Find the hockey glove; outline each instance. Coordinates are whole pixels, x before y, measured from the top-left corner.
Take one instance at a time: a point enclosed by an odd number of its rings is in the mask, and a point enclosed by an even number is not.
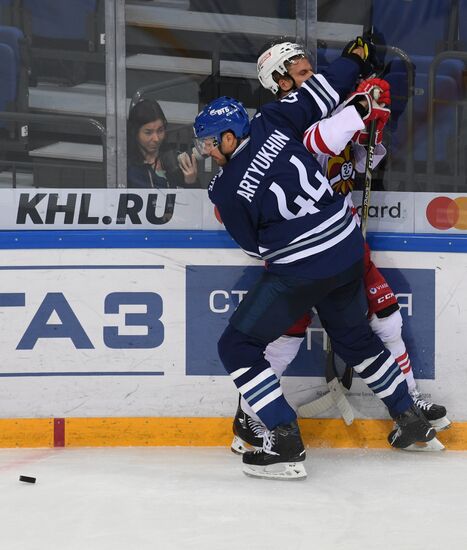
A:
[[[390,84],[386,80],[378,78],[370,78],[362,81],[359,85],[356,90],[356,92],[361,92],[370,93],[373,98],[378,104],[387,106],[391,104],[390,88]]]
[[[359,36],[354,40],[349,42],[344,48],[341,55],[344,57],[350,58],[356,61],[360,66],[360,76],[363,78],[367,77],[373,73],[374,69],[372,61],[375,58],[374,45],[369,37]],[[357,48],[361,48],[364,52],[356,52]]]
[[[345,103],[347,105],[353,105],[359,113],[365,125],[363,129],[355,133],[352,139],[352,141],[361,145],[367,145],[369,136],[369,127],[372,120],[376,120],[376,144],[380,144],[382,141],[384,127],[388,121],[390,116],[390,109],[381,105],[367,92],[354,92]]]

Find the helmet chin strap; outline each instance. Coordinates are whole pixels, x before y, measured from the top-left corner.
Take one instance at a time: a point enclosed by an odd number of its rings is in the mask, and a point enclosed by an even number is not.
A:
[[[283,90],[281,87],[281,94],[284,95],[288,94],[289,93],[294,90],[298,89],[298,88],[294,79],[291,75],[287,73],[287,77],[291,80],[293,84],[292,85],[288,90]]]

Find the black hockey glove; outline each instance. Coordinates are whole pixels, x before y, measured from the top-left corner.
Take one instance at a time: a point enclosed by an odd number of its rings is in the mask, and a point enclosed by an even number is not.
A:
[[[375,47],[369,36],[358,36],[354,40],[349,42],[344,48],[341,55],[344,57],[350,58],[354,60],[359,64],[360,68],[359,74],[361,78],[366,78],[375,72],[374,61],[376,58]],[[354,52],[358,48],[363,48],[363,57]]]

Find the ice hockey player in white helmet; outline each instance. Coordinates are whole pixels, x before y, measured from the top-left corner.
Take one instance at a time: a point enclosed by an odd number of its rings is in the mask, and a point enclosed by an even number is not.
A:
[[[258,79],[263,87],[270,90],[276,95],[279,89],[277,78],[279,75],[294,79],[289,73],[290,66],[299,63],[302,59],[307,67],[307,76],[302,80],[304,81],[312,74],[311,67],[307,58],[305,50],[303,46],[297,43],[286,41],[271,45],[262,55],[260,55],[257,62]]]

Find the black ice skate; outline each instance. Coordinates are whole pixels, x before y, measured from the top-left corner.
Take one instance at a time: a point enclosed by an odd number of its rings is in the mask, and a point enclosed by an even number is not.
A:
[[[421,397],[421,394],[416,390],[410,391],[410,393],[415,405],[421,410],[426,418],[435,429],[436,431],[440,431],[450,428],[451,422],[446,415],[447,413],[446,408],[443,406],[435,404]]]
[[[395,418],[396,425],[396,429],[391,432],[388,437],[388,441],[394,448],[412,451],[436,451],[443,450],[444,446],[436,439],[436,432],[420,410],[414,405],[403,413]]]
[[[239,403],[233,423],[232,427],[234,435],[231,445],[231,451],[237,454],[242,454],[248,451],[261,449],[263,445],[263,439],[262,435],[266,429],[262,423],[256,421],[244,412],[241,408],[239,399]]]
[[[305,449],[301,437],[298,425],[296,421],[289,424],[279,425],[273,431],[265,430],[263,437],[263,444],[262,449],[251,452],[247,452],[243,454],[243,472],[248,476],[272,479],[284,479],[289,480],[306,478],[306,471],[303,463],[306,457]]]

